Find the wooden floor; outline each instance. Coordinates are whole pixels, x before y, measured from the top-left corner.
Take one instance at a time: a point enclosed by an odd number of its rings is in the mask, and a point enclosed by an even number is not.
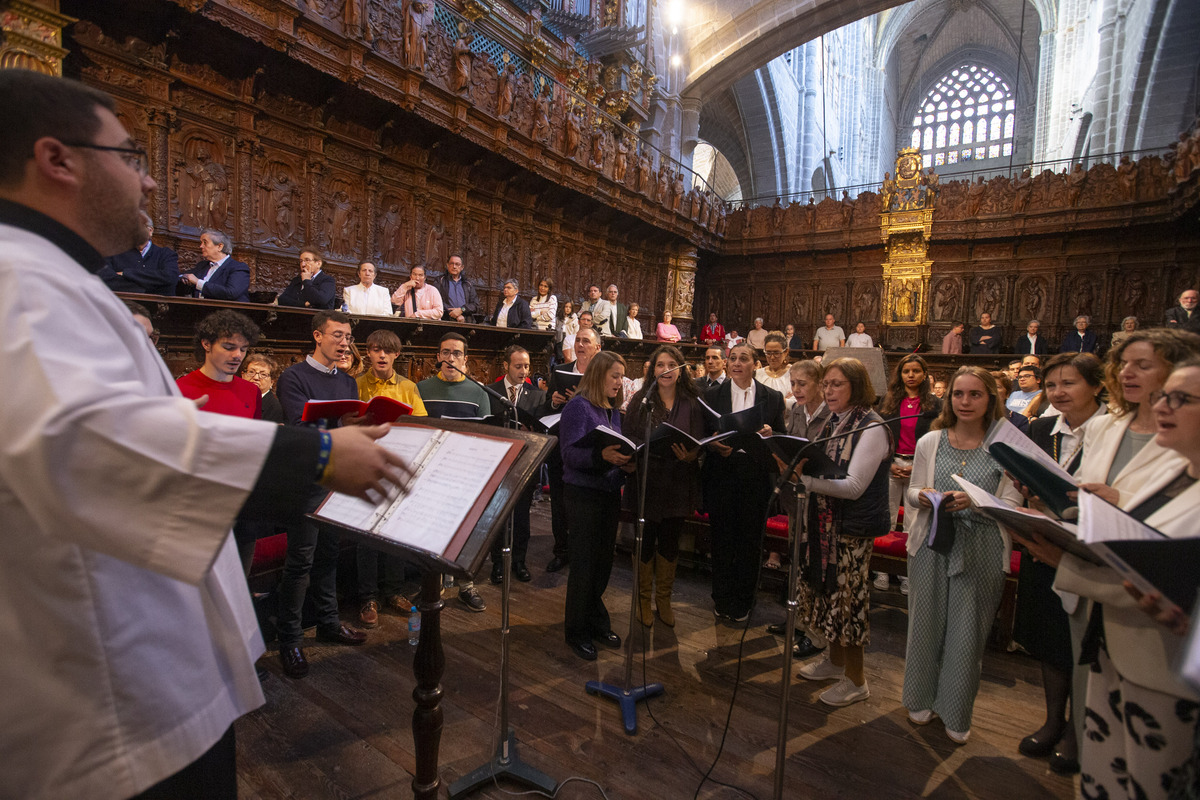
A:
[[[597,679],[621,683],[624,651],[602,650],[598,662],[582,662],[564,646],[562,626],[566,575],[542,572],[551,555],[547,503],[535,504],[530,584],[513,583],[510,716],[523,760],[560,782],[577,777],[596,782],[608,798],[692,798],[717,753],[742,650],[742,681],[721,757],[711,776],[737,789],[708,782],[699,791],[699,798],[772,797],[782,645],[762,627],[782,618],[782,608],[764,592],[747,633],[713,623],[707,574],[681,571],[676,588],[677,628],[656,624],[647,635],[646,680],[664,683],[666,694],[639,706],[639,733],[626,736],[615,703],[584,692],[584,683]],[[997,798],[1002,800],[1074,797],[1073,782],[1050,773],[1044,760],[1027,759],[1016,752],[1018,739],[1040,726],[1044,716],[1037,663],[1025,656],[988,650],[969,744],[951,744],[938,720],[923,728],[910,725],[900,702],[907,612],[878,604],[871,613],[872,639],[866,653],[870,700],[844,709],[827,709],[815,700],[824,687],[792,677],[785,798]],[[413,674],[405,618],[385,614],[366,647],[350,648],[309,643],[310,675],[299,682],[282,677],[275,654],[267,656],[266,706],[237,723],[241,798],[409,798],[414,761],[411,728]],[[449,591],[442,617],[447,663],[443,681],[445,724],[440,745],[443,787],[492,758],[497,724],[500,594],[484,577],[479,587],[489,606],[485,613],[469,613]],[[619,557],[606,598],[617,632],[626,633],[630,588],[629,560]],[[559,798],[600,798],[598,787],[573,779],[560,788]],[[510,795],[493,785],[472,795],[497,799]],[[639,652],[634,675],[640,681],[644,664]],[[353,604],[345,604],[345,619],[354,620]]]

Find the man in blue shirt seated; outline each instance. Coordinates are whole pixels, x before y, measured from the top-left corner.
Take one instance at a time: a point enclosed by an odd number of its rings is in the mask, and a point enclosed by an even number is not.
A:
[[[463,261],[459,255],[451,255],[447,262],[445,273],[430,281],[430,285],[435,286],[441,295],[444,312],[443,319],[468,324],[477,322],[479,313],[477,294],[474,286],[463,275]]]

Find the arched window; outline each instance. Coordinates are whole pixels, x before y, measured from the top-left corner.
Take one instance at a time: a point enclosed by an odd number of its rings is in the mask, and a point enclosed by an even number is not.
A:
[[[938,80],[919,105],[912,122],[911,140],[914,146],[921,142],[924,167],[1006,156],[1012,155],[1015,130],[1015,99],[1009,83],[989,68],[967,63],[955,68]]]

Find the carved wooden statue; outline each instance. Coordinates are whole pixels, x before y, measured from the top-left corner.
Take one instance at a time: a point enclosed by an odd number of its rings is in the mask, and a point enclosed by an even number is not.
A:
[[[497,91],[497,105],[496,110],[497,116],[503,119],[507,117],[513,105],[515,86],[515,70],[512,64],[507,64],[500,73]]]
[[[460,36],[456,42],[453,49],[451,84],[451,91],[458,93],[464,93],[469,89],[472,64],[475,55],[469,48],[475,36],[472,32],[465,30],[465,25],[460,25]]]
[[[404,43],[406,66],[410,69],[423,70],[426,58],[426,43],[425,34],[426,16],[432,8],[431,4],[425,0],[410,0],[404,20]]]

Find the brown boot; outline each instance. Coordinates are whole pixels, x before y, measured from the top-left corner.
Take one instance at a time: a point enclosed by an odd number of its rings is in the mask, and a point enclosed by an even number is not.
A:
[[[638,576],[638,616],[642,625],[649,627],[653,625],[653,614],[651,606],[651,601],[654,577],[653,564],[642,561],[639,565]]]
[[[657,554],[655,560],[656,606],[659,617],[666,626],[675,627],[675,619],[671,605],[671,599],[676,571],[677,561],[669,561]]]

